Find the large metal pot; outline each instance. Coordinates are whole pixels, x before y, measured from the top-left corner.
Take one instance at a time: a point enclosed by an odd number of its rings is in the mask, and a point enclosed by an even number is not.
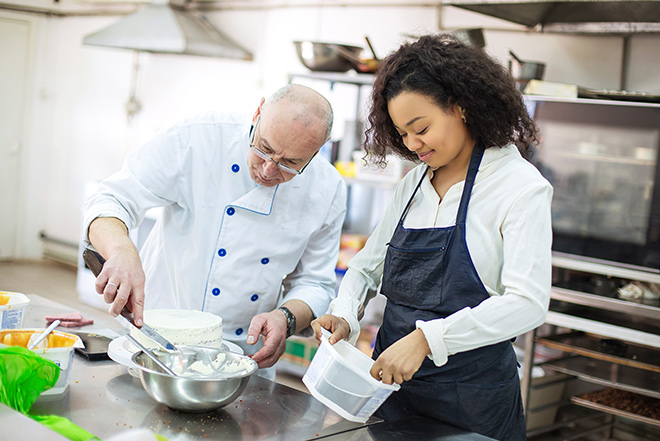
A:
[[[302,64],[309,69],[313,71],[338,72],[346,72],[353,68],[355,64],[349,59],[352,55],[357,59],[363,49],[362,47],[335,43],[329,43],[310,41],[294,41],[297,54]]]

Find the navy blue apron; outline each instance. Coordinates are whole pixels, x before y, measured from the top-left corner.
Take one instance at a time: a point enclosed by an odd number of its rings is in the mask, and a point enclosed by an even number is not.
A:
[[[388,347],[416,329],[415,322],[444,318],[464,308],[477,306],[489,296],[475,269],[467,247],[465,231],[467,210],[474,182],[484,151],[478,144],[473,150],[457,216],[456,225],[442,228],[407,229],[403,227],[404,219],[421,184],[426,177],[425,173],[409,199],[390,242],[386,253],[381,291],[387,298],[382,325],[378,333],[373,354],[374,359]],[[511,342],[507,341],[451,355],[445,365],[438,367],[427,357],[411,380],[403,383],[399,392],[393,393],[377,412],[377,416],[389,421],[421,414],[500,440],[526,440],[525,427],[516,358]]]

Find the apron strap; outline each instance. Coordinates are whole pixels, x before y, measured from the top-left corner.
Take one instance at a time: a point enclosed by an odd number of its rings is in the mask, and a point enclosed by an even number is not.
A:
[[[399,222],[400,225],[403,225],[403,221],[412,204],[414,197],[416,194],[427,174],[430,169],[428,165],[426,169],[411,195],[400,217]]]
[[[468,204],[470,199],[474,183],[484,152],[484,150],[480,144],[475,144],[472,154],[460,203],[456,221],[456,224],[465,224],[467,213]]]

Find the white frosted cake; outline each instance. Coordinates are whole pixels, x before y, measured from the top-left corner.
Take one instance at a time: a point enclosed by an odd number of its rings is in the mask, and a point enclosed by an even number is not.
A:
[[[207,312],[191,310],[157,309],[144,311],[144,323],[152,328],[166,339],[175,345],[201,346],[222,349],[222,318],[211,313]],[[131,335],[147,348],[154,348],[158,346],[155,342],[136,329],[131,329]]]

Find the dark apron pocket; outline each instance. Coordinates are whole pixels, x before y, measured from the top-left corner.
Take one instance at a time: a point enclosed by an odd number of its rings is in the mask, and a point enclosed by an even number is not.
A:
[[[389,246],[384,265],[384,274],[388,276],[383,278],[381,291],[387,298],[401,305],[428,310],[435,308],[443,302],[443,288],[442,283],[444,271],[444,247],[430,250],[414,251],[400,250]]]

